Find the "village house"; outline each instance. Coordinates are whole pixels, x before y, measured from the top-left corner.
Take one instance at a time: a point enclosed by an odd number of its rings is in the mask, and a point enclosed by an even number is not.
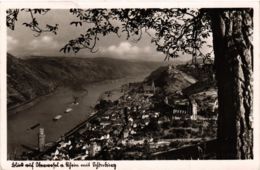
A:
[[[96,143],[97,142],[92,142],[90,145],[89,149],[88,153],[89,151],[89,156],[92,157],[96,156],[99,151],[101,150],[101,146]]]
[[[129,130],[127,129],[126,128],[123,132],[123,137],[124,139],[128,137],[129,135]]]
[[[191,116],[189,117],[193,120],[196,120],[197,118],[197,104],[195,100],[196,99],[190,98],[191,99],[184,98],[174,99],[174,100],[173,104],[169,104],[169,102],[168,98],[164,100],[165,104],[169,105],[172,109],[172,113],[173,119],[183,118],[186,117]]]
[[[153,81],[151,85],[143,84],[143,92],[145,96],[149,96],[150,97],[154,95],[156,91],[156,88],[154,83]]]

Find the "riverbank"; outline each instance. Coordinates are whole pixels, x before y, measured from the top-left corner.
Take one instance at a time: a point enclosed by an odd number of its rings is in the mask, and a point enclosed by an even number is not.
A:
[[[72,111],[68,113],[64,114],[64,112],[69,105],[73,102],[73,96],[81,96],[84,91],[75,91],[69,88],[59,87],[52,95],[48,95],[38,102],[37,102],[31,107],[25,110],[19,112],[19,114],[11,114],[8,116],[7,131],[8,153],[12,155],[15,151],[18,154],[27,150],[20,145],[28,146],[32,148],[36,148],[38,143],[37,138],[39,128],[44,128],[46,135],[46,143],[54,142],[63,135],[74,127],[90,117],[94,107],[101,94],[105,92],[116,88],[120,88],[124,84],[131,82],[136,82],[141,81],[149,74],[147,73],[142,75],[127,77],[120,79],[109,81],[98,82],[91,84],[89,84],[84,88],[88,90],[88,94],[82,97],[79,102],[79,105],[75,105]],[[51,119],[59,114],[64,116],[61,119],[55,122]],[[36,124],[40,122],[40,126],[32,130],[26,130],[31,126]]]
[[[52,95],[53,95],[54,91],[55,93],[56,87],[55,90],[51,92],[48,94],[41,96],[39,96],[26,102],[19,105],[14,106],[7,108],[8,115],[13,114],[17,114],[19,112],[23,111],[32,107],[39,102],[43,100]]]
[[[85,122],[72,131],[74,133],[60,141],[58,145],[52,151],[45,153],[37,159],[44,160],[131,160],[168,159],[168,157],[174,159],[206,159],[214,158],[215,151],[211,149],[215,146],[208,145],[216,138],[217,122],[213,114],[208,118],[198,114],[198,110],[204,109],[206,107],[187,102],[187,97],[175,92],[165,94],[165,90],[169,84],[163,84],[157,87],[152,78],[150,83],[145,81],[137,83],[132,83],[124,84],[119,91],[115,90],[105,91],[101,96],[100,101],[96,106],[99,115],[91,120]],[[175,81],[180,84],[179,90],[186,88],[187,84],[180,82],[179,79],[188,79],[189,84],[196,83],[183,73],[176,70],[171,74],[165,76],[165,82],[173,82],[170,85],[176,85]],[[207,94],[209,89],[200,92],[206,99],[210,98],[214,99],[213,93]],[[118,100],[113,100],[113,95],[119,92],[123,94]],[[197,103],[205,101],[204,98],[198,97]],[[168,152],[173,153],[174,157],[169,157]]]
[[[170,113],[173,110],[161,110],[167,107],[163,105],[158,106],[158,103],[163,103],[163,99],[159,98],[159,94],[146,92],[141,90],[143,83],[137,83],[129,85],[125,85],[129,88],[123,88],[127,91],[117,100],[112,100],[115,90],[107,91],[102,94],[102,101],[96,106],[98,115],[93,116],[91,120],[87,120],[80,124],[70,131],[56,146],[32,159],[49,160],[123,160],[156,159],[165,153],[172,152],[177,153],[179,149],[184,149],[188,146],[188,151],[184,153],[184,156],[175,154],[174,159],[201,158],[196,149],[201,147],[203,142],[211,141],[215,137],[216,121],[209,120],[205,122],[205,119],[200,119],[201,115],[196,119],[192,119],[190,113],[183,114],[179,119],[170,118]]]
[[[45,95],[39,96],[27,101],[27,102],[18,105],[12,106],[7,108],[8,115],[12,114],[16,114],[22,111],[24,111],[32,107],[38,103],[44,100],[48,97],[54,94],[57,89],[60,88],[71,88],[69,87],[62,86],[58,86],[54,88],[54,90],[49,93]],[[96,83],[108,83],[112,81],[116,81],[118,79],[112,79],[110,80],[96,81],[82,85],[80,86],[84,87],[95,84]],[[80,91],[84,92],[85,90],[86,89],[78,90],[78,89],[75,91]],[[72,89],[74,90],[73,87]]]

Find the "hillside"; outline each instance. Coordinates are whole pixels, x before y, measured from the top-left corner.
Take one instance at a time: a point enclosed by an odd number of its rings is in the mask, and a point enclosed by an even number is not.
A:
[[[185,65],[169,66],[161,67],[152,72],[146,79],[146,84],[150,84],[154,81],[155,86],[160,89],[164,96],[168,96],[169,102],[172,103],[183,99],[187,99],[187,100],[191,98],[195,100],[198,105],[198,110],[199,114],[209,115],[216,111],[217,102],[217,91],[216,82],[213,75],[212,68],[207,65],[200,68],[193,67],[189,64],[183,64]]]
[[[196,81],[197,80],[190,76],[173,66],[162,66],[154,71],[147,77],[145,81],[149,84],[151,84],[153,80],[156,87],[160,87],[166,94],[170,94],[188,87],[192,84],[196,82]]]
[[[214,66],[213,64],[208,62],[206,63],[202,63],[201,59],[197,61],[198,63],[197,65],[193,64],[191,64],[191,61],[187,62],[186,64],[180,65],[177,66],[178,69],[192,76],[198,80],[199,81],[204,81],[210,78],[212,78],[214,71]],[[213,62],[212,60],[211,62]]]
[[[80,89],[83,84],[105,80],[116,79],[132,75],[144,73],[148,72],[158,67],[160,63],[152,62],[131,61],[107,58],[86,58],[52,57],[36,57],[24,60],[16,58],[10,54],[7,54],[7,69],[8,99],[7,97],[8,108],[22,104],[39,96],[46,95],[53,91],[57,86],[68,86],[75,89]]]

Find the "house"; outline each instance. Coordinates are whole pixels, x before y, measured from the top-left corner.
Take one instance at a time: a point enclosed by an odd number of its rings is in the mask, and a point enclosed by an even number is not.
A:
[[[164,100],[165,104],[169,105],[167,104],[169,104],[169,100],[167,96],[166,96]]]
[[[186,99],[176,99],[173,105],[169,105],[172,109],[172,113],[174,117],[184,117],[190,115],[191,115],[190,119],[195,120],[197,119],[197,114],[198,110],[197,108],[198,106],[195,100],[196,99],[194,99],[190,97],[189,99],[185,98]]]
[[[101,146],[99,146],[96,142],[92,142],[90,145],[89,150],[89,156],[92,157],[96,156],[99,151],[101,150]]]
[[[218,100],[216,99],[214,103],[209,105],[213,106],[211,108],[211,112],[214,112],[212,113],[216,112],[216,111],[218,108]]]
[[[102,121],[100,124],[101,127],[102,125],[102,128],[106,128],[104,127],[109,126],[111,125],[111,121],[107,120],[108,121]]]
[[[193,120],[197,120],[197,104],[195,100],[196,99],[190,99],[190,107],[191,119]]]
[[[167,116],[161,116],[158,121],[158,124],[162,124],[166,122],[169,122],[169,120]]]
[[[145,96],[153,96],[155,94],[156,90],[156,88],[154,83],[153,81],[151,85],[149,85],[143,84],[143,92]]]
[[[129,135],[129,130],[127,129],[126,128],[123,132],[123,138],[127,138]]]
[[[118,129],[115,129],[113,132],[114,135],[117,136],[121,133],[120,132]]]
[[[86,130],[90,130],[91,128],[91,124],[88,122],[86,122],[85,127]]]
[[[185,116],[190,113],[190,105],[189,100],[185,99],[177,99],[179,100],[175,100],[174,104],[170,107],[172,107],[172,112],[173,116],[181,117]]]

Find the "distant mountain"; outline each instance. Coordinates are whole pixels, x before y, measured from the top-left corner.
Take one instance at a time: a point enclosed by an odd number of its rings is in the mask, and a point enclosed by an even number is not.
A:
[[[8,99],[7,97],[8,108],[10,108],[24,103],[40,96],[48,94],[53,91],[59,86],[68,86],[79,90],[83,84],[106,80],[122,78],[122,77],[144,73],[146,73],[158,67],[161,64],[157,62],[131,61],[107,58],[87,58],[65,57],[35,57],[27,59],[19,59],[7,53],[7,81]]]

